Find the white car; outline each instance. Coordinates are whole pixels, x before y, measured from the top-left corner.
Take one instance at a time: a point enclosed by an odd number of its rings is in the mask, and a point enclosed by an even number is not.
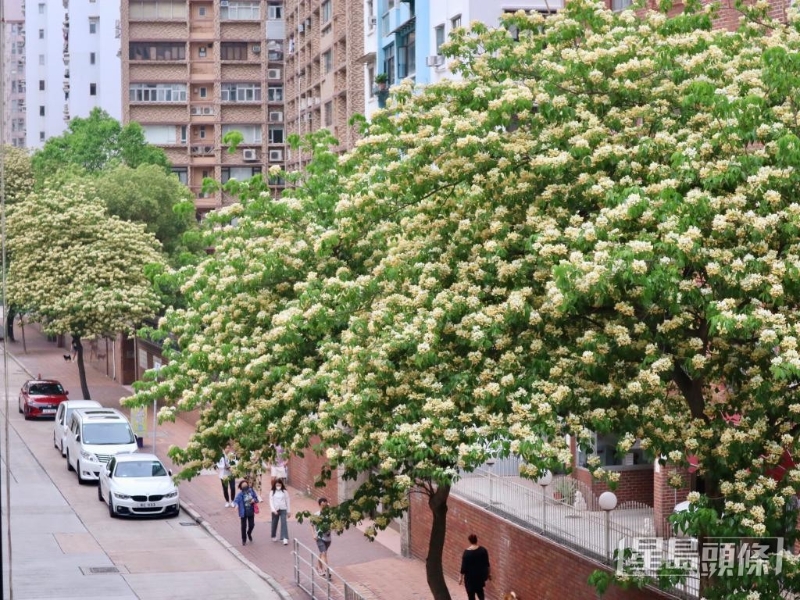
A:
[[[98,401],[77,399],[75,400],[68,400],[60,403],[56,413],[54,425],[53,440],[55,448],[60,450],[62,456],[66,456],[65,443],[67,433],[69,425],[69,418],[73,411],[78,408],[102,408],[102,406]]]
[[[177,516],[180,510],[178,490],[171,477],[171,472],[167,470],[155,454],[135,453],[113,456],[100,472],[98,488],[98,499],[108,505],[109,513],[112,518],[119,516],[145,516],[162,515]]]

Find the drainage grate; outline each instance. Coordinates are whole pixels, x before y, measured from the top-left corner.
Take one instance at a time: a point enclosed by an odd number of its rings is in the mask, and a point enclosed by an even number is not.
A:
[[[109,566],[105,566],[103,567],[82,567],[81,570],[85,575],[102,574],[116,574],[121,573],[117,567]]]
[[[194,526],[198,526],[200,525],[196,522],[180,522],[179,524],[182,526],[189,527]]]

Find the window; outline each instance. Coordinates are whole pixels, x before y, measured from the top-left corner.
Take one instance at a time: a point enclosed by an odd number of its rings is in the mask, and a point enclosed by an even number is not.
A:
[[[284,144],[284,128],[281,126],[269,126],[268,136],[269,134],[268,140],[270,144]]]
[[[45,91],[45,80],[39,80],[39,90],[41,91]]]
[[[45,37],[45,30],[43,29],[38,29],[39,39],[44,39]]]
[[[626,9],[630,7],[632,3],[631,0],[612,0],[611,7],[613,11],[621,11]]]
[[[461,27],[462,23],[462,16],[459,14],[451,19],[451,28],[454,29]]]
[[[159,43],[153,42],[129,42],[129,60],[175,61],[181,61],[186,59],[186,45],[183,43],[163,42]]]
[[[45,64],[45,56],[44,54],[40,54],[39,57],[39,64],[40,66],[44,66]]]
[[[395,81],[395,51],[394,44],[391,44],[384,49],[384,68],[383,72],[388,75],[388,81],[389,85],[393,85]]]
[[[282,11],[282,6],[277,5],[268,5],[268,20],[277,20],[283,18]]]
[[[199,88],[199,94],[200,98],[206,98],[207,96],[207,87],[203,87],[205,86]]]
[[[41,116],[45,116],[45,106],[41,106],[40,104],[39,109],[39,115]]]
[[[96,53],[94,52],[90,52],[89,57],[90,66],[91,65],[95,65],[96,63]]]
[[[145,139],[148,143],[158,145],[173,145],[178,143],[178,133],[181,128],[176,125],[144,125],[142,126]],[[181,142],[186,143],[184,130]]]
[[[89,21],[89,33],[91,34],[95,34],[97,33],[99,20],[98,18],[90,18]]]
[[[41,141],[45,141],[45,133],[44,131],[40,131],[39,134],[39,140]]]
[[[45,14],[45,6],[47,6],[43,3],[39,3],[38,6],[38,11],[41,15]]]
[[[224,183],[231,179],[235,179],[240,181],[244,181],[249,179],[256,175],[261,173],[261,166],[256,166],[254,167],[223,167],[221,170],[221,175],[222,183]]]
[[[276,102],[283,101],[283,85],[268,85],[268,101],[272,102]]]
[[[176,175],[182,184],[187,185],[188,183],[188,169],[185,167],[172,168],[172,173]]]
[[[434,29],[435,35],[435,45],[436,55],[442,55],[441,47],[445,42],[445,29],[444,25],[439,25]]]
[[[207,54],[207,48],[206,46],[202,46],[198,48],[198,57],[201,58],[206,58]]]
[[[228,6],[220,8],[220,18],[223,20],[260,20],[260,2],[234,1],[229,1]]]
[[[371,99],[374,95],[374,91],[372,83],[373,83],[375,76],[375,66],[371,64],[367,67],[367,80],[368,84],[367,86],[369,97]]]
[[[129,7],[130,17],[132,20],[141,19],[178,19],[185,20],[187,15],[187,4],[186,0],[129,0]]]
[[[321,22],[326,23],[331,20],[332,16],[332,6],[330,0],[325,0],[321,6]]]
[[[415,32],[411,31],[401,41],[402,44],[399,48],[399,60],[400,58],[399,68],[401,77],[407,77],[412,76],[416,73],[415,54],[416,50],[415,45]]]
[[[149,102],[153,103],[186,102],[187,99],[186,84],[173,84],[165,83],[163,84],[131,84],[129,88],[129,101],[134,102]]]
[[[262,128],[260,124],[228,124],[222,126],[222,137],[232,131],[237,131],[241,133],[243,137],[243,144],[262,144]]]
[[[206,15],[206,8],[205,6],[202,6],[198,7],[198,16],[203,17],[207,16]]]
[[[261,85],[250,83],[223,83],[221,87],[221,102],[261,102]]]
[[[205,139],[206,137],[206,125],[202,125],[198,127],[198,134],[200,139]]]
[[[322,56],[322,70],[325,75],[331,72],[333,65],[333,50],[329,48]]]
[[[239,42],[223,42],[221,45],[220,54],[221,60],[247,60],[248,56],[248,44]]]
[[[89,95],[92,96],[96,96],[97,94],[97,84],[95,83],[90,83],[89,86]]]
[[[333,103],[334,102],[330,101],[324,104],[324,124],[327,128],[333,125]]]

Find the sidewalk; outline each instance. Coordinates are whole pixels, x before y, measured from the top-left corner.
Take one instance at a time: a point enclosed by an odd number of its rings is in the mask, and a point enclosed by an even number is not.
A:
[[[217,537],[220,542],[268,580],[284,599],[307,599],[308,595],[294,584],[292,547],[270,542],[270,514],[268,508],[257,515],[252,544],[241,547],[238,516],[235,508],[226,508],[218,475],[212,470],[180,485],[182,506]],[[329,562],[333,570],[367,598],[378,600],[412,600],[430,597],[423,561],[400,557],[400,534],[389,529],[380,533],[374,542],[369,542],[358,529],[351,529],[334,538],[329,554]],[[26,328],[26,354],[20,341],[8,344],[9,352],[35,377],[55,378],[61,381],[74,400],[81,397],[77,364],[63,359],[68,350],[58,347],[32,328]],[[130,390],[87,365],[87,379],[92,398],[107,406],[119,408],[120,399],[131,394]],[[167,450],[172,445],[186,445],[193,431],[193,424],[179,417],[175,423],[160,424],[157,429],[155,453],[168,464]],[[314,547],[310,526],[307,522],[300,525],[292,518],[289,522],[289,536],[310,547]],[[316,502],[290,486],[289,490],[292,496],[291,513],[311,509],[316,510]],[[152,432],[148,431],[144,438],[144,452],[153,452]],[[455,598],[460,594],[458,584],[453,580],[448,580],[448,585]],[[148,427],[152,427],[152,414],[148,414]],[[263,497],[269,491],[265,486]],[[11,390],[13,398],[17,390]],[[129,409],[121,408],[127,414]]]

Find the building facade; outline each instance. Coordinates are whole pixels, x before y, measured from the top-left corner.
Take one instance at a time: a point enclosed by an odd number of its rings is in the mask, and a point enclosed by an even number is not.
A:
[[[345,150],[352,147],[358,138],[357,130],[347,123],[355,114],[364,114],[364,86],[362,62],[364,58],[364,37],[365,25],[363,0],[286,0],[287,55],[286,60],[286,100],[287,132],[302,135],[325,128],[332,132],[339,142],[338,150]],[[301,167],[305,158],[300,152],[289,153],[287,168],[294,169]]]
[[[208,177],[224,183],[230,179],[246,180],[274,165],[283,166],[285,158],[284,75],[284,8],[281,0],[122,0],[122,57],[123,121],[141,123],[148,141],[164,149],[177,175],[194,192],[197,211],[201,214],[235,200],[219,192],[203,192],[203,180]],[[234,130],[242,133],[242,140],[233,154],[225,142],[225,135]]]
[[[3,58],[5,66],[3,70],[4,86],[3,143],[17,147],[24,147],[26,142],[25,135],[26,124],[25,119],[26,112],[25,95],[26,91],[25,74],[25,45],[24,6],[22,0],[4,0],[5,36],[5,44],[3,50]]]
[[[118,3],[99,0],[33,0],[26,3],[25,17],[26,51],[26,145],[30,148],[39,148],[49,137],[58,136],[63,132],[71,118],[87,116],[93,108],[98,107],[120,120],[122,107],[120,93],[120,20]]]

